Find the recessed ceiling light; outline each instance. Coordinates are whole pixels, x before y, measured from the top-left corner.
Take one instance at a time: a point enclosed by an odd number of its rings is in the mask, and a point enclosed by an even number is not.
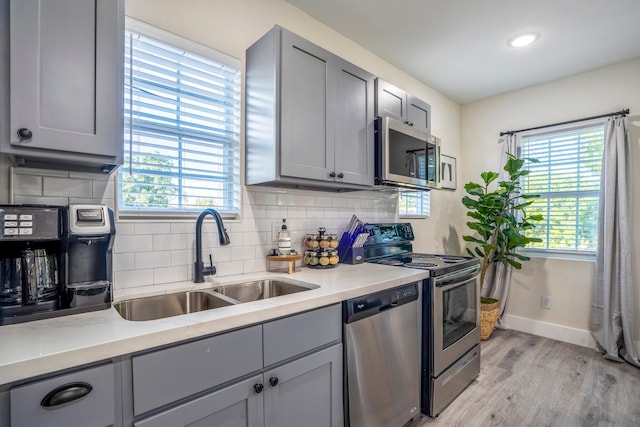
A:
[[[529,45],[539,38],[539,35],[534,33],[528,33],[517,36],[508,41],[508,46],[517,48],[524,47]]]

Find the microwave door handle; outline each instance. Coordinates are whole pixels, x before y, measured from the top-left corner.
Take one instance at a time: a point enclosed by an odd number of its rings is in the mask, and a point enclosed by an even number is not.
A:
[[[417,168],[416,153],[412,151],[407,151],[406,162],[406,166],[407,172],[409,177],[415,177]]]

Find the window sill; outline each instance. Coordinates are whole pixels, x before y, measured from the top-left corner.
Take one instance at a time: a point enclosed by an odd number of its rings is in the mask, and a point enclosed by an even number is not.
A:
[[[573,251],[551,250],[521,249],[518,253],[533,258],[544,258],[557,259],[594,262],[596,261],[596,251]]]

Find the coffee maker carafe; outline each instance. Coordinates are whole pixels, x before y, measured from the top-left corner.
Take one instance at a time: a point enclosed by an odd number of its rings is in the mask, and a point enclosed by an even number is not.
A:
[[[0,205],[0,325],[46,318],[111,307],[111,253],[115,232],[114,211],[103,205],[37,206]]]
[[[11,323],[18,319],[37,319],[44,313],[60,309],[61,278],[64,278],[65,250],[66,245],[65,218],[65,208],[59,207],[0,206],[0,218],[2,229],[0,240],[0,324]]]

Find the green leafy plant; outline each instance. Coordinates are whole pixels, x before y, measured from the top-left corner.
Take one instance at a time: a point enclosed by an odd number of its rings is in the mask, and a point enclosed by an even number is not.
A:
[[[467,222],[468,227],[478,235],[464,235],[463,240],[477,245],[473,249],[466,248],[469,255],[482,258],[480,277],[480,283],[484,283],[487,270],[492,263],[507,263],[518,269],[522,268],[521,261],[527,261],[531,258],[515,252],[517,248],[523,247],[532,242],[541,242],[539,238],[527,237],[526,232],[535,227],[533,222],[542,220],[543,216],[539,214],[527,216],[526,208],[532,204],[539,195],[529,194],[521,194],[520,179],[531,172],[524,168],[525,160],[536,163],[537,159],[524,159],[508,154],[508,159],[504,167],[509,176],[507,180],[497,182],[497,188],[493,191],[489,191],[490,185],[499,178],[499,173],[490,171],[481,173],[482,183],[469,182],[464,187],[469,196],[464,196],[462,202],[468,210],[467,215],[475,220]]]

